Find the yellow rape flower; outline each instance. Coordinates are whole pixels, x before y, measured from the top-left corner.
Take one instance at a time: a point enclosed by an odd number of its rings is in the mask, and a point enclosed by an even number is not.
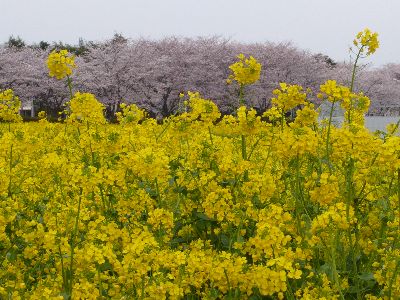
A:
[[[119,106],[122,110],[122,112],[118,112],[115,114],[119,123],[129,123],[136,124],[142,120],[146,117],[146,114],[144,110],[140,109],[137,105],[133,104],[129,105],[123,103]]]
[[[251,55],[248,59],[243,54],[238,55],[239,61],[233,64],[229,67],[233,73],[229,77],[227,81],[228,84],[233,80],[237,81],[239,85],[249,85],[254,83],[259,80],[261,71],[261,64]]]
[[[191,109],[190,116],[192,120],[200,120],[209,123],[215,122],[219,117],[220,119],[221,114],[216,104],[210,100],[204,99],[201,97],[200,93],[196,92],[192,92],[188,92],[189,97],[189,101],[188,103]]]
[[[353,97],[353,96],[349,88],[345,86],[340,85],[339,86],[335,80],[327,80],[324,84],[320,85],[320,89],[321,93],[320,93],[316,96],[321,99],[326,99],[330,102],[334,103],[339,101],[350,102],[350,98]]]
[[[372,54],[379,48],[378,33],[374,33],[369,29],[367,28],[362,31],[358,33],[356,37],[353,41],[354,46],[359,47],[361,53],[365,52],[366,50],[366,55],[368,56]]]
[[[22,120],[21,116],[19,115],[19,111],[21,107],[21,103],[20,99],[16,96],[15,96],[13,91],[10,89],[9,89],[2,91],[0,89],[0,120],[8,122],[17,122]]]
[[[307,97],[306,93],[302,92],[302,87],[298,85],[289,85],[285,83],[280,83],[280,89],[275,89],[273,93],[277,97],[271,99],[273,105],[281,109],[282,112],[286,112],[298,106],[306,103]]]
[[[310,126],[316,124],[318,119],[318,113],[314,108],[314,104],[310,103],[306,103],[302,109],[296,111],[296,118],[292,126],[297,127]]]
[[[345,86],[340,85],[339,86],[335,80],[327,80],[324,84],[320,86],[321,93],[318,94],[318,98],[323,99],[327,99],[330,103],[340,102],[341,107],[345,110],[345,119],[347,124],[353,123],[356,124],[363,125],[364,121],[364,114],[368,111],[370,103],[370,99],[361,92],[357,94],[351,91],[351,89]]]
[[[68,118],[69,121],[86,121],[90,123],[100,123],[102,124],[107,123],[103,113],[104,105],[97,100],[93,94],[87,93],[83,93],[77,92],[74,96],[68,103],[70,110],[70,114]]]
[[[54,77],[55,77],[60,80],[72,74],[72,70],[76,67],[74,60],[74,56],[70,56],[68,51],[66,50],[62,50],[58,52],[56,51],[52,51],[49,55],[47,59],[47,66],[49,70],[49,76]]]

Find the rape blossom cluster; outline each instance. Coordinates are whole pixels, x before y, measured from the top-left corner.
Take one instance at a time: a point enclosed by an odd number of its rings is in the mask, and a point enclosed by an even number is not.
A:
[[[7,89],[7,90],[0,91],[0,120],[2,120],[6,122],[18,122],[23,120],[19,114],[19,111],[21,106],[21,102],[20,100],[14,93],[11,89]]]
[[[350,117],[342,127],[333,127],[329,121],[318,122],[318,112],[301,86],[284,83],[275,91],[272,106],[260,117],[252,107],[240,106],[234,115],[222,116],[216,105],[196,92],[184,93],[185,111],[158,122],[135,105],[123,105],[117,116],[119,124],[108,124],[102,115],[103,107],[92,94],[76,92],[66,107],[66,122],[50,123],[42,112],[40,121],[35,123],[12,122],[4,116],[0,129],[0,297],[12,299],[381,299],[400,299],[400,138],[396,133],[398,123],[382,136],[370,133],[361,123],[369,103],[365,96],[353,93],[331,81],[321,86],[321,99],[340,103]],[[256,76],[250,72],[239,83],[254,82]],[[12,99],[9,91],[0,93],[0,99]],[[286,116],[296,108],[293,121]]]
[[[363,54],[366,50],[366,53],[364,53],[368,56],[374,53],[379,47],[378,33],[374,33],[369,29],[367,28],[363,31],[359,32],[353,42],[354,46],[358,47]]]
[[[239,61],[233,64],[229,68],[234,73],[229,76],[228,82],[229,84],[231,80],[235,80],[238,84],[243,85],[247,85],[252,84],[259,80],[260,76],[261,69],[261,65],[255,58],[251,56],[248,58],[245,57],[243,53],[238,56]]]
[[[69,54],[67,50],[62,50],[58,52],[56,51],[52,51],[48,57],[47,62],[47,66],[49,70],[49,74],[51,77],[55,77],[58,79],[62,79],[72,74],[73,69],[76,67],[74,60],[74,57],[70,55]]]

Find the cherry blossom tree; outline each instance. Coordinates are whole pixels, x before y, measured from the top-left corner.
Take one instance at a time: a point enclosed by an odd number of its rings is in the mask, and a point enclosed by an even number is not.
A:
[[[234,84],[228,85],[226,81],[230,73],[229,66],[236,61],[239,53],[255,57],[262,65],[260,80],[254,85],[246,86],[245,95],[247,105],[262,111],[269,107],[272,91],[278,87],[280,82],[295,84],[311,89],[310,98],[318,104],[316,94],[321,84],[328,79],[335,79],[342,84],[347,84],[351,74],[351,65],[344,63],[337,63],[322,54],[314,54],[297,48],[290,43],[260,43],[246,44],[227,40],[219,37],[199,38],[195,39],[170,37],[159,40],[150,40],[142,39],[132,40],[115,38],[99,43],[85,43],[85,51],[75,58],[77,67],[72,76],[74,90],[92,93],[106,105],[110,116],[114,113],[121,103],[135,103],[149,112],[151,116],[161,118],[177,112],[181,101],[179,94],[189,91],[199,91],[203,97],[215,101],[223,113],[232,113],[238,106],[238,87]],[[45,62],[51,47],[32,47],[26,46],[22,48],[0,48],[0,89],[12,88],[22,101],[34,101],[39,110],[45,110],[52,116],[62,109],[62,104],[69,99],[69,93],[64,81],[60,81],[49,77]],[[367,66],[358,70],[355,90],[364,90],[367,95],[371,97],[373,110],[386,106],[394,106],[399,100],[399,81],[400,73],[398,65],[389,65],[382,68],[371,69]]]
[[[400,64],[388,64],[383,67],[371,70],[366,73],[362,81],[362,85],[361,89],[372,99],[370,112],[371,114],[388,115],[394,115],[398,116],[400,113]]]
[[[43,51],[29,48],[24,48],[17,51],[13,49],[6,49],[2,48],[0,51],[0,89],[6,89],[11,88],[20,98],[23,103],[33,101],[39,110],[45,110],[50,115],[56,115],[57,111],[63,110],[61,105],[68,99],[68,91],[65,86],[65,83],[49,78],[47,69],[45,63],[48,53]]]

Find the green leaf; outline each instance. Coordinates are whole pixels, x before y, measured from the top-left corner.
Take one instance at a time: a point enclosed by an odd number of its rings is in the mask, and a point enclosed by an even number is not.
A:
[[[372,272],[363,272],[365,273],[361,273],[359,276],[358,274],[358,278],[364,281],[375,280],[374,275]]]

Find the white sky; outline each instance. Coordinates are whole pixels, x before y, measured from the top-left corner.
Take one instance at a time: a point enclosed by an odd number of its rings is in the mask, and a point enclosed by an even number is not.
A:
[[[348,49],[356,33],[367,27],[379,33],[381,46],[371,60],[376,67],[391,62],[400,63],[400,0],[263,0],[109,0],[0,0],[0,42],[6,42],[10,35],[19,36],[29,43],[42,41],[62,41],[67,43],[76,44],[79,38],[98,41],[110,38],[117,32],[131,38],[142,37],[156,39],[172,35],[190,37],[220,35],[237,41],[248,42],[259,42],[270,41],[274,42],[291,41],[300,48],[326,54],[338,61],[348,60],[349,54]]]

